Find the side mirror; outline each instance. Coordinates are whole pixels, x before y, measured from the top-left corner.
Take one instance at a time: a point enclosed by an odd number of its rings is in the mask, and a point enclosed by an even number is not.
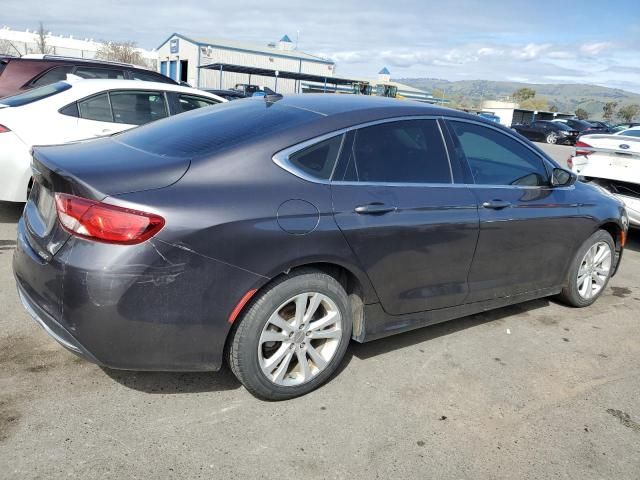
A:
[[[575,184],[578,178],[576,174],[570,171],[560,168],[554,168],[552,172],[552,177],[551,182],[552,186],[563,187],[567,187]]]

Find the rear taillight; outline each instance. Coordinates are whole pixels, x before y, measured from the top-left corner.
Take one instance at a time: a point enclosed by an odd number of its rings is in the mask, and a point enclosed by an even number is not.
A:
[[[573,157],[569,157],[566,162],[568,167],[571,169],[573,168]]]
[[[11,130],[7,127],[1,124],[0,125],[0,133],[10,132]]]
[[[128,245],[141,243],[150,238],[160,231],[165,223],[164,219],[157,215],[130,209],[115,206],[67,194],[56,193],[55,197],[58,216],[60,222],[67,231],[74,235],[88,239],[102,242]]]
[[[580,149],[580,147],[585,148],[593,148],[588,144],[582,141],[578,140],[575,145],[576,149],[575,156],[585,156],[590,154],[591,152],[590,150],[586,150]]]

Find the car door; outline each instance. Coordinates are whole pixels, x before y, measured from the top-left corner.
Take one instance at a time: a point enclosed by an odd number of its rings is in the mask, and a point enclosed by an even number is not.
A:
[[[452,149],[469,167],[474,182],[471,188],[476,197],[480,219],[480,229],[477,248],[469,274],[469,296],[466,302],[472,302],[509,296],[558,286],[562,284],[568,263],[577,247],[576,243],[581,233],[574,230],[572,219],[579,215],[573,187],[552,187],[546,162],[540,154],[519,139],[500,129],[464,120],[448,120],[448,124],[454,144]]]
[[[531,139],[539,141],[545,140],[547,135],[551,130],[550,126],[544,122],[537,121],[532,123],[532,135]]]
[[[460,305],[468,294],[467,278],[478,236],[478,216],[475,198],[469,189],[453,182],[460,179],[461,169],[457,163],[451,166],[438,120],[432,119],[395,120],[362,127],[347,133],[331,185],[335,220],[371,281],[386,312],[395,315]]]
[[[80,138],[88,138],[108,135],[122,131],[166,117],[169,113],[164,92],[150,91],[116,90],[98,94],[78,102],[79,132]]]

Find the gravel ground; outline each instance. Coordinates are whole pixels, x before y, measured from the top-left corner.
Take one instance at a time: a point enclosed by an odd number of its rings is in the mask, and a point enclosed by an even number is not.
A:
[[[117,372],[102,369],[73,356],[49,338],[24,312],[16,295],[10,265],[20,207],[0,203],[0,478],[115,478],[349,478],[425,478],[454,479],[503,478],[640,479],[640,333],[640,231],[633,232],[621,269],[597,304],[578,311],[547,300],[538,300],[430,327],[364,345],[352,344],[338,376],[314,393],[292,401],[268,404],[251,397],[228,372],[188,374]],[[568,147],[546,146],[560,160]]]

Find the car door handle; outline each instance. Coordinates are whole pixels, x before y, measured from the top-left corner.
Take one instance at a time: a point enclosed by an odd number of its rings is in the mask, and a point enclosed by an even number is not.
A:
[[[499,200],[493,200],[491,201],[487,201],[483,202],[482,207],[484,208],[491,209],[495,209],[497,210],[506,208],[511,206],[511,203],[507,201]]]
[[[355,212],[359,214],[367,214],[378,215],[392,212],[396,210],[396,207],[389,206],[379,202],[375,202],[368,204],[359,206],[355,208]]]

